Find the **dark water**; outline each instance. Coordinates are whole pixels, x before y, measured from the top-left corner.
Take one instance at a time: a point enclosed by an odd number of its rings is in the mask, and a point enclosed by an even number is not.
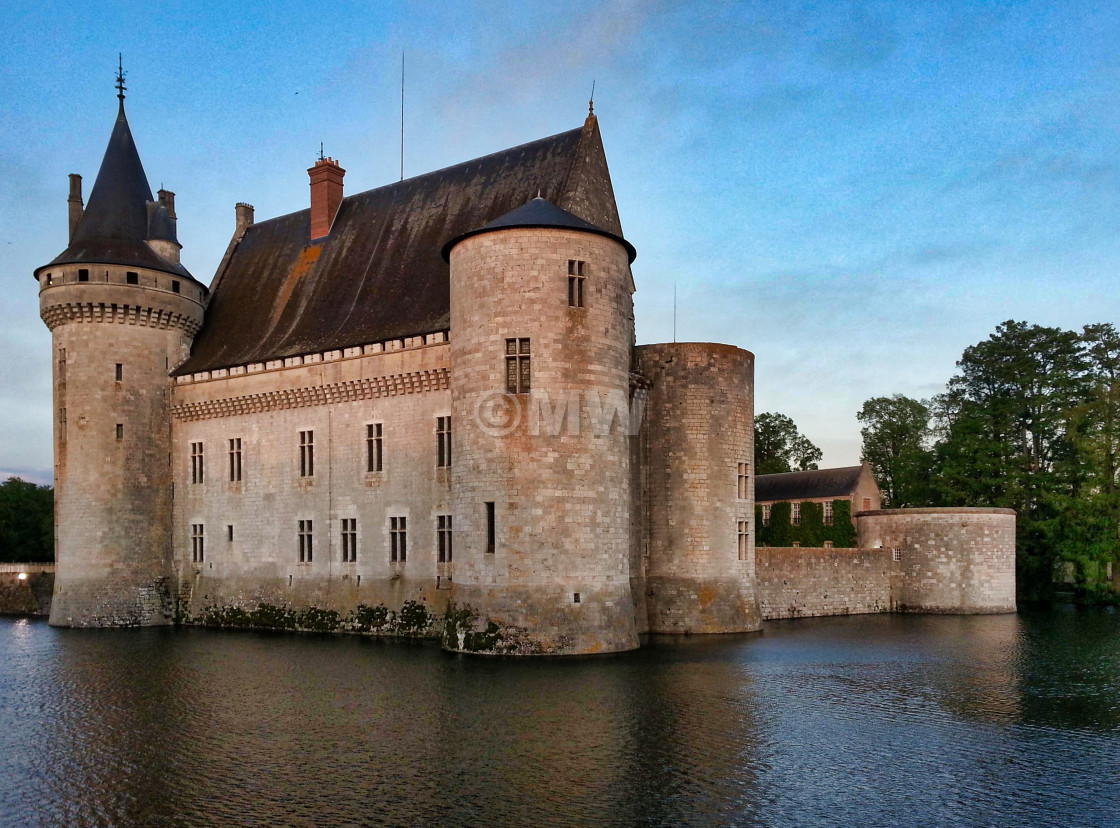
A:
[[[495,826],[604,825],[1024,825],[1120,825],[1120,613],[1068,613],[964,618],[874,616],[771,623],[763,636],[669,639],[632,654],[568,660],[505,660],[451,656],[430,645],[332,637],[230,633],[203,630],[59,631],[37,622],[0,619],[0,825],[462,825]]]

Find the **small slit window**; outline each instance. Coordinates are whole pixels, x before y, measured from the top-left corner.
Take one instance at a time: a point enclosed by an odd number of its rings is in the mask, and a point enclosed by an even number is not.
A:
[[[116,440],[122,440],[124,435],[124,425],[119,423],[116,426]]]
[[[496,541],[496,527],[495,506],[495,502],[486,502],[485,505],[487,532],[486,547],[486,552],[492,555],[495,551]]]
[[[584,308],[585,278],[585,262],[580,260],[568,260],[568,303],[570,307]]]
[[[115,381],[120,382],[123,380],[123,364],[117,363],[115,366]]]

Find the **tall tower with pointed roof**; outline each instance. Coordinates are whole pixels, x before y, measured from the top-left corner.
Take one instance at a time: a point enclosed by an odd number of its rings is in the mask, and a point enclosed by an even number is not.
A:
[[[154,200],[124,110],[124,76],[118,73],[118,114],[87,206],[82,204],[80,175],[70,176],[70,243],[60,255],[34,272],[39,283],[41,316],[52,333],[53,353],[56,557],[58,568],[50,618],[52,625],[77,627],[155,625],[171,622],[172,445],[170,440],[169,373],[188,356],[192,339],[200,326],[209,293],[180,263],[173,192],[161,189]]]

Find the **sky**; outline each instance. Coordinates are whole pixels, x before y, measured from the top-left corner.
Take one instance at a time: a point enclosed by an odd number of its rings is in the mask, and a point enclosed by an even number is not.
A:
[[[83,174],[87,199],[116,115],[116,57],[123,52],[129,121],[152,187],[174,190],[184,265],[208,284],[234,231],[234,203],[251,202],[259,220],[308,206],[307,173],[321,146],[345,168],[348,194],[391,183],[401,176],[401,56],[405,63],[404,168],[415,175],[580,126],[592,88],[625,235],[635,246],[637,341],[666,342],[676,340],[729,342],[756,354],[756,411],[784,412],[824,451],[822,466],[855,464],[861,451],[857,411],[867,398],[898,393],[924,399],[941,392],[964,348],[986,338],[1007,318],[1072,329],[1094,322],[1120,322],[1120,9],[1112,2],[668,3],[637,0],[478,2],[9,3],[0,40],[0,471],[51,481],[51,336],[39,318],[33,271],[67,247],[67,173]]]

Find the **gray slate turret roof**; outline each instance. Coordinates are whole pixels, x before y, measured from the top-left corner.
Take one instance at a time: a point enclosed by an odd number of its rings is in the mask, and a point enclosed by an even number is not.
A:
[[[857,466],[793,472],[755,476],[755,501],[759,503],[766,502],[788,502],[813,499],[849,497],[857,488],[864,466]]]
[[[450,267],[440,254],[445,243],[509,213],[537,194],[595,231],[623,237],[596,117],[589,116],[583,127],[372,190],[343,197],[327,238],[311,241],[309,208],[249,226],[215,279],[203,327],[195,340],[191,356],[175,373],[184,374],[448,330],[450,313]]]
[[[158,254],[146,243],[149,236],[149,204],[154,200],[126,117],[122,99],[106,151],[88,201],[70,244],[60,255],[36,272],[52,266],[75,263],[96,263],[143,267],[191,278],[190,273],[182,265],[168,261]],[[167,238],[167,229],[158,238]]]

